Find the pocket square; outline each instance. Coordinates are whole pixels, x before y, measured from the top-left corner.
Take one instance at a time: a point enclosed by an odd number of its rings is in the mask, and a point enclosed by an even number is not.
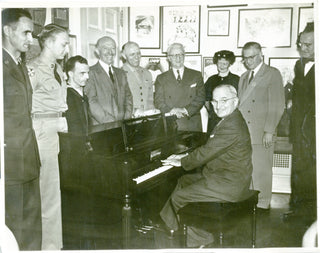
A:
[[[214,136],[214,134],[210,135],[210,138],[213,138]]]
[[[190,88],[192,88],[196,87],[197,84],[195,83],[193,84],[192,85],[191,83]]]

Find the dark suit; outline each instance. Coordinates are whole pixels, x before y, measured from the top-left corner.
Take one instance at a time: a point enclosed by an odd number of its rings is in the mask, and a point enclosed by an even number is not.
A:
[[[32,90],[25,65],[22,63],[22,70],[18,66],[7,52],[3,49],[3,72],[4,126],[4,142],[6,146],[4,150],[5,160],[5,212],[6,224],[11,230],[15,236],[21,250],[41,250],[41,212],[40,201],[39,178],[40,161],[39,157],[38,148],[32,124],[31,116]]]
[[[165,205],[160,214],[167,226],[173,229],[177,229],[178,225],[175,216],[175,212],[190,202],[198,202],[211,201],[216,202],[227,201],[234,202],[242,200],[249,196],[249,187],[251,180],[252,168],[250,135],[246,123],[238,109],[221,121],[212,132],[206,144],[196,149],[186,157],[181,160],[182,167],[188,171],[203,166],[202,173],[188,174],[180,178],[177,186],[171,196],[171,200],[174,211],[172,208],[169,201]]]
[[[87,136],[88,135],[89,125],[89,114],[88,116],[89,107],[88,100],[86,95],[82,96],[74,89],[72,87],[68,87],[67,92],[67,101],[68,109],[66,113],[66,117],[68,126],[68,132],[73,133],[77,135]]]
[[[290,205],[292,209],[302,209],[304,215],[311,215],[314,219],[316,216],[316,202],[317,198],[316,177],[316,147],[315,124],[315,68],[314,64],[305,76],[304,73],[304,69],[305,65],[302,60],[297,60],[294,70],[295,77],[293,81],[292,113],[290,135],[293,146],[293,159],[291,181],[292,194],[291,195]]]
[[[92,124],[95,125],[110,122],[131,118],[133,109],[133,103],[132,96],[127,80],[126,75],[124,71],[116,67],[112,67],[114,72],[114,85],[109,77],[98,61],[98,63],[90,67],[89,78],[87,85],[85,87],[85,92],[88,98],[89,103],[89,107],[91,115]]]
[[[169,70],[159,75],[158,76],[155,82],[155,107],[163,113],[167,113],[174,108],[185,108],[188,112],[189,116],[178,119],[177,118],[178,130],[187,131],[197,131],[201,132],[202,130],[200,110],[204,103],[205,99],[205,92],[202,75],[199,71],[193,70],[185,67],[181,83],[179,83],[176,79],[172,69]]]

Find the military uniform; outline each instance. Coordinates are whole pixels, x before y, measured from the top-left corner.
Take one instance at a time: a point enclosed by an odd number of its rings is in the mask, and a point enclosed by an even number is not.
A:
[[[29,75],[33,90],[32,111],[33,124],[39,148],[41,164],[40,173],[40,188],[41,198],[42,220],[42,250],[58,250],[62,248],[62,232],[61,209],[61,205],[60,182],[58,160],[59,146],[59,141],[58,132],[63,132],[67,131],[67,124],[66,119],[62,116],[67,109],[66,96],[67,88],[61,67],[55,63],[48,63],[43,61],[38,57],[31,61],[28,65]],[[56,77],[55,74],[55,67],[56,69]]]
[[[133,97],[133,110],[134,112],[139,109],[142,110],[147,110],[154,109],[153,96],[153,86],[152,77],[151,73],[147,70],[139,66],[139,67],[135,69],[128,64],[126,62],[122,68],[125,72],[127,76],[128,83]]]

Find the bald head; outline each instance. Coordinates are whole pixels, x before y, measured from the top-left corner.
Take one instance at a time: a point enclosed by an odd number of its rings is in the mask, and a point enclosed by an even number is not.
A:
[[[96,46],[96,52],[98,55],[101,61],[105,62],[107,64],[112,65],[114,61],[114,58],[116,54],[116,43],[112,38],[108,36],[104,36],[97,41]]]
[[[122,52],[123,57],[125,58],[129,65],[135,68],[139,66],[140,65],[141,53],[139,46],[137,43],[129,41],[125,44],[124,44]]]

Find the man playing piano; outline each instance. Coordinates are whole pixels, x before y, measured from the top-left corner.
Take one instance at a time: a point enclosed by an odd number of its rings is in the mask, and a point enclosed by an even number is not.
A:
[[[252,162],[251,157],[252,153],[250,137],[246,123],[237,107],[238,103],[237,93],[234,87],[230,85],[220,85],[214,89],[212,101],[215,113],[222,119],[217,125],[211,133],[210,137],[205,145],[199,147],[188,155],[177,155],[170,157],[162,162],[176,166],[181,166],[187,171],[197,168],[202,167],[202,171],[191,174],[186,174],[179,179],[177,186],[161,211],[160,216],[170,230],[179,230],[177,211],[191,202],[220,202],[224,201],[235,202],[243,200],[249,197],[249,186],[251,181],[252,169]]]

